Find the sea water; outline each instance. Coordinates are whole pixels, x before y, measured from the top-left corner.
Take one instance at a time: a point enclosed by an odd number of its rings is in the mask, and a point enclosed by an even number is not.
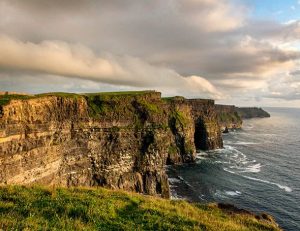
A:
[[[264,108],[271,114],[271,118],[255,119],[245,120],[242,128],[223,135],[224,143],[224,149],[198,153],[196,163],[192,164],[186,164],[179,166],[173,166],[168,168],[169,180],[173,198],[182,198],[197,202],[221,202],[233,204],[240,208],[246,209],[257,213],[264,212],[268,213],[274,216],[276,220],[284,230],[300,230],[300,109],[282,108]]]

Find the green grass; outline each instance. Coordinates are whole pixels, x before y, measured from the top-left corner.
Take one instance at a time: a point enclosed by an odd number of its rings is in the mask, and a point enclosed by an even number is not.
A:
[[[174,101],[179,100],[185,100],[185,97],[181,96],[175,96],[171,97],[162,97],[162,101],[163,100],[166,102]]]
[[[86,93],[83,95],[90,96],[98,96],[96,95],[102,96],[106,96],[104,95],[111,96],[130,95],[134,96],[137,95],[141,95],[149,93],[153,93],[156,91],[152,90],[147,90],[143,91],[126,91],[110,92],[106,92],[90,93]]]
[[[101,188],[94,189],[76,188],[71,189],[61,188],[25,187],[18,186],[9,186],[5,187],[0,187],[0,229],[7,230],[216,230],[220,231],[225,230],[249,230],[253,231],[258,230],[279,230],[276,226],[265,221],[259,220],[248,214],[235,214],[222,211],[214,205],[207,205],[191,204],[185,201],[179,201],[169,200],[119,191],[113,191]]]
[[[74,93],[60,92],[49,92],[51,93],[47,93],[37,94],[33,96],[36,98],[50,96],[64,97],[71,98],[77,98],[82,97],[82,95]]]
[[[241,117],[239,116],[237,112],[230,113],[228,112],[222,112],[218,113],[218,116],[219,122],[237,122],[241,123],[242,121]]]
[[[11,100],[16,99],[20,100],[24,100],[34,98],[34,96],[28,95],[22,95],[13,94],[9,95],[0,95],[0,106],[2,106],[7,105],[10,101]]]
[[[178,110],[174,110],[173,112],[172,110],[171,116],[175,121],[175,126],[178,127],[182,127],[182,128],[186,127],[186,126],[188,123],[188,119],[182,112]]]
[[[142,99],[141,101],[141,99],[136,101],[146,110],[150,112],[157,113],[162,113],[162,110],[158,107],[160,106],[154,103],[152,103]]]
[[[105,100],[105,99],[109,100],[110,99],[114,96],[133,96],[142,95],[148,93],[152,93],[156,91],[149,90],[145,91],[130,91],[110,92],[89,93],[81,94],[62,92],[55,92],[45,93],[33,95],[22,95],[14,94],[0,95],[0,106],[2,106],[7,105],[10,101],[11,100],[15,99],[22,100],[51,96],[65,97],[72,98],[77,98],[85,96],[92,99],[97,96],[101,97],[101,99]]]
[[[0,95],[0,106],[3,106],[9,104],[10,101],[13,100],[25,100],[38,98],[50,96],[66,97],[71,98],[77,98],[82,97],[81,95],[73,93],[55,92],[50,92],[52,93],[47,93],[32,95],[22,95],[14,94]]]
[[[142,97],[148,93],[155,93],[155,91],[128,91],[124,92],[109,92],[93,93],[83,94],[86,99],[89,107],[89,116],[96,118],[100,116],[107,115],[124,115],[132,113],[134,109],[132,106],[132,102],[134,101],[147,111],[154,113],[160,113],[163,111],[154,103],[152,103],[145,99],[146,98]]]

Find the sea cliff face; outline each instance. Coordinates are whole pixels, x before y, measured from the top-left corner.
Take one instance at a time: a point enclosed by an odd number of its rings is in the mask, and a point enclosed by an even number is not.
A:
[[[216,105],[216,109],[218,117],[218,121],[223,132],[229,130],[227,129],[232,129],[241,128],[242,126],[242,119],[237,110],[237,109],[238,108],[233,105]]]
[[[227,132],[229,128],[230,129],[235,129],[240,128],[242,127],[243,119],[258,118],[270,117],[270,114],[262,109],[263,108],[251,107],[237,107],[233,105],[220,105],[216,104],[215,107],[219,124],[223,132]]]
[[[237,110],[241,118],[245,119],[254,118],[261,118],[270,117],[270,114],[261,108],[253,107],[238,107]]]
[[[169,197],[169,187],[165,168],[165,164],[177,164],[191,162],[195,160],[196,149],[213,149],[222,147],[222,139],[213,100],[189,100],[179,97],[162,99],[159,92],[146,91],[148,92],[116,93],[81,95],[69,94],[46,94],[37,96],[11,97],[0,106],[0,184],[40,184],[70,186],[103,186],[165,197]]]

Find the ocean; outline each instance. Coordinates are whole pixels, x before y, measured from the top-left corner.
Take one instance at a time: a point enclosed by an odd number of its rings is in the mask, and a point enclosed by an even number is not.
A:
[[[206,203],[209,202],[221,202],[233,204],[240,208],[246,209],[257,213],[264,212],[271,214],[283,229],[289,231],[293,231],[300,230],[300,109],[284,108],[263,108],[271,114],[271,118],[254,119],[244,120],[243,128],[231,132],[223,135],[224,143],[224,149],[198,153],[196,163],[168,167],[169,180],[171,188],[172,198],[186,199],[190,201]]]

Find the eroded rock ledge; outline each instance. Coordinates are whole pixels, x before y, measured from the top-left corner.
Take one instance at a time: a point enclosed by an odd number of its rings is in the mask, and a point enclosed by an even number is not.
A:
[[[199,99],[188,100],[181,97],[168,98],[162,99],[159,92],[149,91],[139,92],[86,94],[82,95],[60,93],[31,96],[3,96],[0,102],[0,184],[40,184],[70,186],[103,186],[165,197],[169,197],[169,188],[167,176],[164,169],[166,164],[176,164],[194,161],[196,149],[213,149],[222,147],[222,139],[216,113],[214,101]]]
[[[233,105],[220,105],[216,104],[215,107],[219,124],[223,132],[228,132],[228,129],[233,129],[240,128],[242,127],[243,119],[259,118],[270,117],[270,114],[262,109],[263,108],[251,107],[237,107]]]

